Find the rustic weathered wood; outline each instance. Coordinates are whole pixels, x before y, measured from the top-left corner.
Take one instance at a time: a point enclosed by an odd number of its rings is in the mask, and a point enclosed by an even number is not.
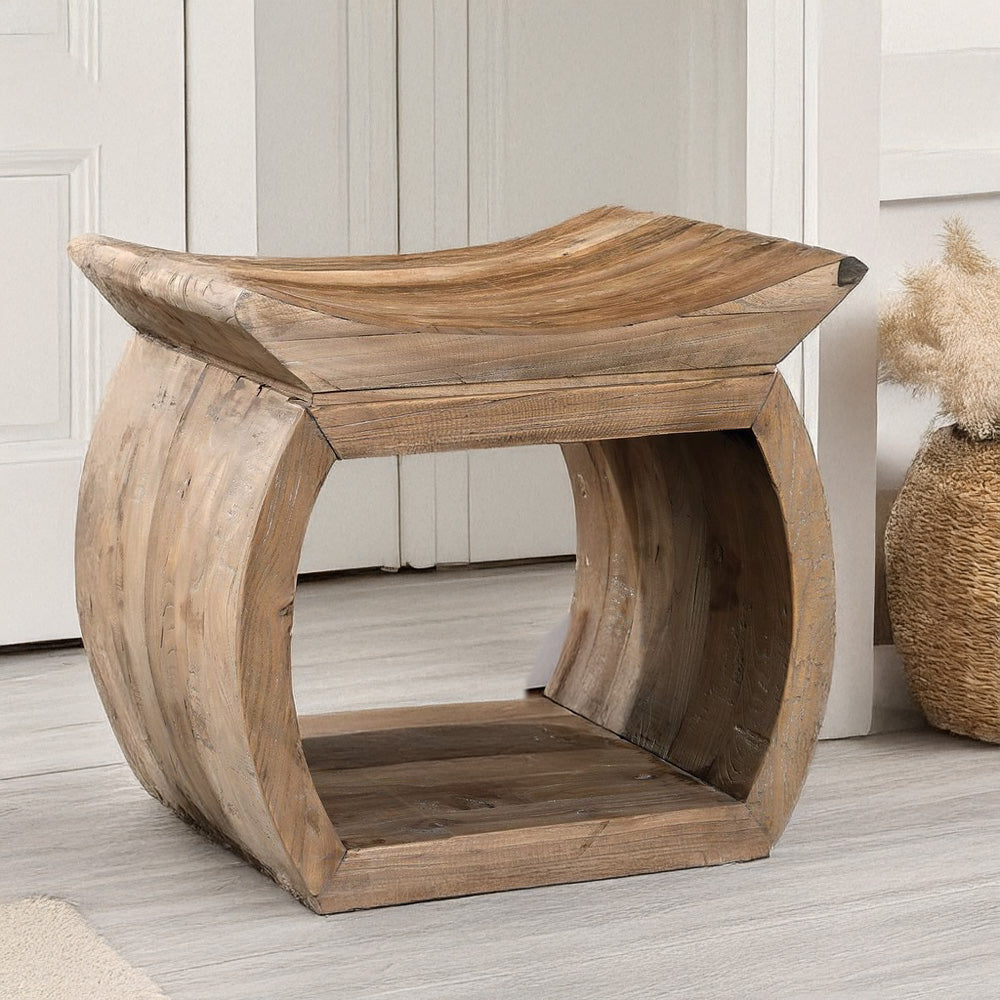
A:
[[[769,472],[785,526],[791,603],[788,627],[790,642],[787,671],[780,706],[758,774],[746,797],[747,805],[775,841],[780,836],[795,806],[811,760],[822,721],[830,685],[834,642],[835,580],[829,519],[825,499],[810,441],[797,407],[783,381],[778,379],[752,429]]]
[[[604,207],[527,238],[494,245],[403,256],[290,260],[193,256],[141,247],[104,237],[80,237],[70,245],[74,259],[116,307],[137,328],[297,394],[397,386],[490,382],[599,374],[657,372],[778,363],[848,292],[860,277],[856,261],[834,252],[675,217]]]
[[[369,709],[350,712],[339,712],[299,716],[299,726],[303,741],[312,738],[378,732],[382,739],[393,730],[414,728],[418,721],[420,726],[437,726],[454,723],[457,709],[453,704],[430,705]],[[565,718],[566,710],[548,699],[533,692],[521,701],[493,701],[471,702],[465,704],[462,719],[464,724],[496,723],[511,719],[520,721]]]
[[[828,523],[809,437],[774,363],[859,281],[864,267],[839,254],[675,218],[605,208],[507,244],[405,257],[284,261],[191,257],[88,236],[71,247],[76,260],[138,332],[109,390],[86,462],[78,521],[77,586],[83,634],[103,702],[129,762],[148,790],[208,833],[234,846],[319,912],[761,857],[782,831],[803,782],[825,704],[832,654],[833,584]],[[548,694],[510,703],[440,706],[296,718],[290,686],[289,643],[297,561],[311,504],[335,458],[541,442],[562,443],[578,509],[578,571],[570,630]]]
[[[750,432],[731,431],[593,443],[565,448],[577,504],[579,572],[569,635],[560,665],[547,691],[552,698],[731,793],[744,796],[766,747],[781,698],[788,657],[789,595],[786,544],[778,506],[762,459]]]
[[[306,411],[276,392],[143,338],[134,338],[109,388],[84,469],[77,525],[77,598],[84,640],[106,709],[131,766],[150,792],[198,826],[243,851],[311,905],[323,891],[343,850],[317,796],[302,754],[291,693],[289,647],[297,561],[308,515],[332,459],[332,452]]]
[[[774,371],[727,377],[718,370],[704,373],[704,377],[662,381],[628,380],[627,376],[606,376],[604,384],[578,385],[571,379],[508,383],[487,393],[482,386],[450,386],[432,395],[427,389],[396,389],[316,394],[310,410],[340,458],[350,458],[539,443],[557,443],[751,426],[773,382]]]
[[[775,838],[783,828],[799,791],[822,718],[832,663],[833,623],[832,545],[820,481],[800,415],[779,375],[752,430],[677,435],[564,446],[578,512],[578,571],[569,632],[558,668],[546,691],[551,698],[740,799],[754,798],[755,814]]]
[[[530,697],[521,701],[363,712],[303,721],[304,728],[330,732],[305,738],[304,746],[319,794],[347,848],[329,908],[338,909],[658,870],[765,856],[771,843],[744,805],[544,698]]]

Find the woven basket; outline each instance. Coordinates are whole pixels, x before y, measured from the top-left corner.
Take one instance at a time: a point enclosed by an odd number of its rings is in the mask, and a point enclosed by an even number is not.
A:
[[[993,743],[1000,743],[1000,441],[972,441],[948,426],[932,433],[915,459],[889,517],[885,539],[887,596],[895,643],[902,656],[910,689],[932,726]]]

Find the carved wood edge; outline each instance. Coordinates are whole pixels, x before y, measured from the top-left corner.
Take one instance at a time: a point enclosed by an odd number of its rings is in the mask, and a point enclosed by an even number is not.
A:
[[[824,717],[832,677],[835,639],[836,606],[832,532],[826,500],[812,445],[800,413],[784,381],[779,376],[752,428],[770,473],[782,511],[788,543],[792,606],[791,643],[788,670],[779,713],[772,731],[770,745],[746,801],[750,809],[775,842],[781,836],[801,793]]]

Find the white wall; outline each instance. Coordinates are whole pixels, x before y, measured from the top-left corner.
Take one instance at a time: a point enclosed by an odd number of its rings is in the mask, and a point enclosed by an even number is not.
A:
[[[883,0],[882,149],[880,232],[874,272],[882,296],[898,291],[901,271],[938,255],[941,226],[945,217],[959,213],[972,225],[986,251],[1000,258],[1000,5],[996,0]],[[936,400],[914,397],[907,389],[886,385],[879,388],[877,484],[881,525],[926,430],[936,418]],[[879,729],[914,723],[915,718],[894,646],[876,645],[875,724]]]

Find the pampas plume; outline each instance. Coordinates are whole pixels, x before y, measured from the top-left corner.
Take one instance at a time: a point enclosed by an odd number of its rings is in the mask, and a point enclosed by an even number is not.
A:
[[[885,305],[879,322],[880,380],[907,385],[918,393],[937,393],[943,415],[949,416],[968,437],[982,440],[1000,438],[1000,266],[978,247],[968,226],[957,216],[944,221],[942,258],[911,270],[902,277],[903,291]]]

